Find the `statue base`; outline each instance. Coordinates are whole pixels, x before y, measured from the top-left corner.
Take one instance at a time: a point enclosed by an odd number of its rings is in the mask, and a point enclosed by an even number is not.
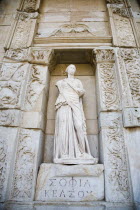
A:
[[[87,165],[91,164],[94,165],[98,163],[98,159],[97,158],[87,159],[79,159],[73,158],[75,159],[54,159],[54,163],[59,164],[74,165],[82,164]]]
[[[37,180],[35,199],[37,201],[57,202],[82,201],[86,202],[87,201],[99,201],[104,200],[104,168],[103,164],[89,165],[70,165],[54,164],[50,164],[44,163],[42,164],[41,164]]]

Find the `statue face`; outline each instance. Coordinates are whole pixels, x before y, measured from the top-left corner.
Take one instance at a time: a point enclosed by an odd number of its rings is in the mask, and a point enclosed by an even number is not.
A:
[[[66,71],[67,71],[68,74],[73,75],[75,74],[76,70],[76,69],[75,65],[72,64],[68,66]]]

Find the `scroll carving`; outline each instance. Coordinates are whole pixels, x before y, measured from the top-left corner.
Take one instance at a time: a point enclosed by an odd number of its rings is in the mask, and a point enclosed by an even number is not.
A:
[[[20,134],[19,139],[17,154],[15,166],[14,176],[13,183],[12,191],[11,195],[11,199],[15,199],[15,198],[20,200],[24,199],[29,200],[32,196],[32,185],[34,174],[34,164],[35,152],[35,148],[33,147],[34,143],[29,130],[23,129],[22,129]]]
[[[130,92],[131,93],[133,106],[138,107],[140,106],[140,63],[139,56],[140,58],[139,51],[135,49],[120,49],[118,55],[119,53],[119,62],[121,66],[121,68],[122,78],[127,76],[128,80],[128,81]],[[126,87],[127,83],[125,80],[123,86]],[[127,90],[128,89],[124,90],[127,91]],[[132,105],[132,104],[128,104],[131,105]],[[126,75],[123,75],[124,74]]]
[[[116,81],[115,73],[115,69],[114,64],[110,63],[99,64],[100,78],[101,82],[100,80],[101,95],[101,99],[105,110],[106,109],[119,109],[119,102],[120,104],[118,89]]]
[[[121,199],[119,197],[118,200],[130,200],[130,192],[128,174],[127,164],[125,146],[123,132],[121,126],[121,121],[120,116],[112,121],[113,125],[108,128],[107,131],[106,136],[107,134],[107,155],[108,153],[107,163],[110,170],[108,172],[108,180],[111,185],[113,188],[114,194],[116,193],[120,195]],[[116,196],[115,196],[116,198],[118,197]]]

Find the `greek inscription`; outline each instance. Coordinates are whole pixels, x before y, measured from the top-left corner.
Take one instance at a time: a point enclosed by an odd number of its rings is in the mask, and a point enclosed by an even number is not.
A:
[[[55,179],[49,179],[50,183],[51,182],[49,186],[57,186],[53,183],[57,180]]]
[[[66,187],[67,182],[64,178],[62,180],[61,178],[59,182],[60,186],[64,187],[65,185]]]
[[[79,191],[78,193],[78,197],[81,198],[85,197],[84,196],[84,192],[83,191]]]
[[[64,191],[62,190],[60,194],[60,197],[63,197],[61,196],[66,197]]]
[[[70,195],[69,193],[69,198],[75,198],[74,193],[75,193],[73,189],[72,191],[69,191]]]
[[[72,177],[72,178],[69,182],[70,186],[75,187],[77,185],[77,181]]]

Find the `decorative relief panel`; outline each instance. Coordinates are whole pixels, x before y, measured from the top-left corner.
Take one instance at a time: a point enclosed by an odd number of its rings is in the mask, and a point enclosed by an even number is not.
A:
[[[42,92],[45,88],[47,86],[46,82],[48,75],[48,68],[46,66],[32,65],[31,72],[31,74],[27,89],[26,97],[25,108],[27,110],[32,110],[35,106],[38,99]]]
[[[0,110],[0,125],[9,126],[18,126],[19,124],[20,111],[18,110]]]
[[[28,61],[28,49],[14,49],[16,50],[12,49],[8,49],[10,50],[7,50],[4,57],[11,60],[16,61]]]
[[[125,108],[123,112],[123,117],[124,127],[140,127],[140,108]]]
[[[102,138],[104,150],[104,160],[105,168],[106,174],[105,172],[106,192],[106,197],[107,201],[121,202],[122,201],[126,202],[131,201],[131,194],[129,178],[127,164],[127,158],[125,148],[125,143],[123,131],[122,126],[121,114],[115,113],[102,113],[100,117],[101,128]]]
[[[39,162],[41,161],[36,158],[42,159],[41,158],[40,149],[42,146],[42,142],[41,144],[42,139],[42,135],[40,131],[35,131],[27,129],[21,129],[21,132],[20,132],[18,144],[17,151],[15,166],[13,181],[11,192],[10,199],[15,200],[24,200],[28,201],[33,199],[35,186],[36,180],[35,180],[37,172]]]
[[[120,108],[120,104],[119,93],[117,83],[116,81],[115,66],[113,63],[101,63],[103,64],[99,64],[98,69],[99,80],[100,94],[100,98],[101,108],[104,110],[118,110]]]
[[[123,83],[123,88],[126,93],[125,94],[126,96],[128,92],[130,96],[129,97],[130,99],[126,105],[130,106],[139,107],[140,107],[140,58],[139,60],[140,56],[139,51],[136,49],[120,49],[118,52],[119,57],[119,61],[121,73],[121,77],[124,82]]]
[[[113,37],[113,41],[115,46],[125,46],[136,47],[136,44],[134,35],[130,21],[129,17],[129,13],[128,13],[127,9],[115,6],[116,5],[108,5],[110,20],[112,31]]]
[[[15,29],[15,31],[13,37],[12,36],[12,32],[10,36],[11,36],[10,39],[12,39],[11,44],[11,48],[15,49],[20,48],[25,48],[30,46],[31,45],[34,34],[35,33],[36,19],[38,15],[38,13],[29,13],[19,12],[16,17],[15,23],[16,21],[17,23]],[[12,28],[14,27],[13,25]]]
[[[3,108],[16,108],[20,107],[22,90],[24,81],[25,79],[26,73],[28,66],[28,64],[14,63],[5,63],[4,65],[3,63],[0,73],[0,82],[1,86],[0,91],[0,107]]]

